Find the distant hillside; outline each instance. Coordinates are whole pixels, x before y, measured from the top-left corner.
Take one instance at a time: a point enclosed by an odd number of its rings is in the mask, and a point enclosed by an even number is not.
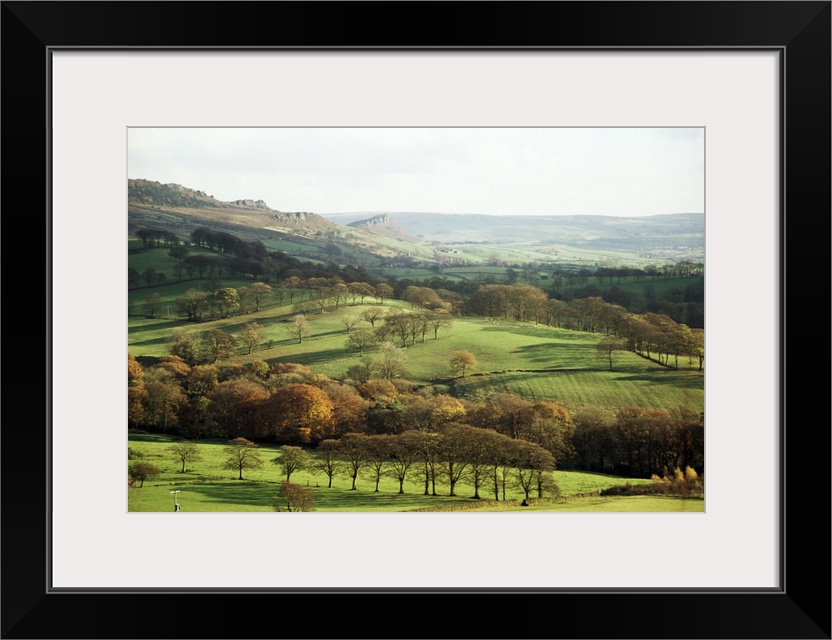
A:
[[[128,183],[128,233],[133,234],[139,229],[148,228],[168,231],[185,240],[196,229],[202,227],[228,232],[248,241],[258,239],[271,248],[279,248],[305,257],[373,265],[383,260],[408,259],[415,255],[414,243],[419,240],[401,229],[402,241],[393,234],[386,236],[365,229],[342,226],[312,212],[301,211],[289,212],[272,209],[261,200],[243,199],[225,202],[199,191],[176,184],[167,184],[132,178]],[[431,256],[431,250],[424,249],[425,256]]]
[[[283,212],[272,209],[263,200],[243,199],[232,201],[220,201],[202,192],[176,184],[163,184],[146,180],[128,180],[128,215],[135,224],[147,224],[147,218],[170,221],[171,216],[187,217],[200,224],[219,225],[231,224],[290,234],[308,238],[317,236],[324,232],[338,229],[338,225],[310,212]],[[140,223],[138,217],[145,218]]]
[[[643,250],[671,244],[688,246],[704,250],[704,214],[683,213],[636,217],[595,216],[589,215],[559,216],[501,216],[478,214],[449,214],[406,212],[393,212],[386,215],[395,223],[428,241],[461,243],[472,242],[550,244],[566,244],[592,249],[625,248]],[[326,214],[327,218],[340,224],[349,224],[366,217],[366,213]]]
[[[384,213],[367,219],[351,222],[346,226],[366,231],[375,235],[399,240],[407,242],[421,242],[420,238],[408,232],[395,222],[392,219],[388,214]]]
[[[230,202],[220,201],[202,191],[194,190],[175,183],[164,184],[152,181],[140,179],[129,179],[128,184],[128,203],[174,208],[235,208],[256,209],[272,211],[262,200],[243,199]]]

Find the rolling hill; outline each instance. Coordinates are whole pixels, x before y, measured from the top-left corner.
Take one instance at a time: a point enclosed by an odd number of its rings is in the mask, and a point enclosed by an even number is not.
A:
[[[227,202],[217,200],[203,192],[190,189],[181,185],[130,179],[128,183],[128,233],[132,234],[140,228],[163,229],[185,239],[197,228],[204,227],[231,233],[247,241],[260,240],[268,249],[284,251],[300,257],[322,260],[334,260],[372,266],[386,260],[417,257],[419,253],[412,240],[404,241],[391,236],[382,237],[365,229],[343,226],[314,213],[305,211],[286,212],[273,209],[261,200],[243,199]],[[425,247],[422,257],[429,258],[431,252]]]
[[[635,217],[597,216],[507,216],[405,212],[333,214],[318,214],[306,211],[280,211],[257,199],[242,199],[225,202],[178,184],[163,184],[146,180],[128,180],[128,233],[143,227],[163,229],[186,239],[198,226],[225,231],[249,241],[258,240],[271,250],[279,250],[307,259],[388,268],[421,262],[423,266],[446,264],[453,253],[454,264],[481,263],[489,245],[502,248],[496,252],[503,260],[526,263],[575,262],[595,264],[607,259],[626,264],[672,261],[704,262],[704,214],[685,213]]]

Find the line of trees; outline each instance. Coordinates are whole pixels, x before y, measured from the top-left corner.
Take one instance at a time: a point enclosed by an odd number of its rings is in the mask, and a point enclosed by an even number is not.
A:
[[[357,489],[357,481],[362,477],[371,482],[374,491],[378,492],[381,479],[392,478],[398,482],[398,493],[405,494],[405,481],[417,479],[424,485],[424,495],[437,495],[443,484],[449,496],[455,496],[457,487],[461,481],[473,487],[473,498],[479,499],[488,486],[496,500],[505,499],[506,487],[521,487],[529,499],[532,491],[542,498],[544,492],[558,493],[551,473],[556,467],[552,453],[533,443],[514,439],[493,431],[461,423],[448,423],[435,430],[409,430],[397,435],[381,434],[349,434],[340,439],[323,440],[317,447],[315,456],[305,456],[302,468],[327,476],[327,486],[332,487],[333,479],[340,474],[349,479],[351,491]]]
[[[162,246],[169,247],[179,244],[180,241],[177,235],[167,230],[143,228],[135,231],[135,236],[142,242],[143,248],[148,249]]]
[[[369,297],[382,304],[392,293],[391,287],[382,283],[375,287],[365,282],[344,283],[340,278],[312,278],[304,280],[296,277],[290,277],[278,285],[271,285],[262,281],[257,281],[237,288],[225,287],[220,279],[210,276],[200,289],[190,288],[175,299],[174,306],[178,315],[188,321],[197,323],[237,315],[244,315],[259,311],[271,303],[282,305],[287,298],[296,313],[304,315],[336,310],[348,306],[364,305]],[[145,300],[145,312],[150,318],[160,311],[161,295],[152,292]],[[150,282],[154,281],[156,271],[150,273]]]
[[[472,498],[492,497],[496,500],[506,500],[507,489],[520,488],[528,501],[531,496],[560,495],[552,473],[557,465],[552,453],[539,445],[485,429],[461,423],[448,423],[435,430],[410,430],[397,435],[349,433],[340,438],[323,440],[312,450],[285,444],[270,462],[278,467],[285,484],[291,484],[292,474],[302,470],[325,477],[329,489],[338,478],[346,479],[351,490],[359,490],[359,482],[368,481],[375,492],[379,492],[381,481],[387,477],[398,482],[398,494],[404,494],[406,482],[418,481],[424,488],[424,495],[436,496],[443,492],[456,497],[459,485],[463,483],[473,488]],[[260,469],[266,465],[257,443],[246,438],[237,437],[228,441],[222,466],[234,472],[239,480],[244,480],[246,471]],[[174,460],[182,463],[202,460],[196,444],[182,441],[169,449]],[[159,475],[158,467],[141,462],[130,465],[130,476],[136,483]]]

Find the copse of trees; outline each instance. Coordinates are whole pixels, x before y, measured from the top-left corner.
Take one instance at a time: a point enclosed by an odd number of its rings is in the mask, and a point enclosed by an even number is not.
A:
[[[244,241],[229,233],[201,227],[191,233],[190,238],[193,245],[243,258],[264,258],[268,253],[261,241]]]
[[[187,365],[192,366],[199,364],[213,364],[219,361],[236,355],[238,339],[234,336],[219,329],[211,329],[203,332],[174,331],[168,341],[168,350],[171,355],[178,358]]]
[[[451,460],[440,463],[436,447],[445,426],[463,424],[514,440],[531,443],[548,451],[560,467],[646,478],[663,470],[689,466],[701,473],[704,465],[704,415],[681,411],[670,412],[634,407],[613,413],[596,407],[584,407],[572,413],[555,401],[531,401],[510,393],[493,393],[463,400],[441,393],[419,392],[405,380],[403,349],[388,341],[364,357],[356,376],[340,382],[314,372],[300,364],[254,362],[230,365],[203,344],[204,335],[181,333],[172,344],[175,354],[161,358],[153,366],[143,367],[132,355],[128,359],[128,420],[131,428],[169,434],[192,440],[216,437],[312,448],[327,440],[338,441],[349,435],[400,435],[413,431],[425,451],[399,471],[423,478],[426,492],[434,491],[437,481],[457,483],[461,468]],[[330,470],[346,463],[339,457]]]
[[[680,410],[675,416],[669,412],[635,407],[626,408],[614,413],[595,407],[588,407],[576,413],[574,417],[575,430],[572,441],[576,451],[573,468],[608,473],[625,476],[642,477],[662,473],[664,469],[689,466],[701,472],[704,468],[704,416]]]
[[[161,246],[168,247],[177,246],[180,242],[180,238],[175,234],[167,230],[148,228],[141,228],[136,230],[134,235],[141,241],[144,249],[159,247]]]
[[[316,277],[305,279],[296,276],[292,276],[274,285],[259,281],[237,288],[225,287],[220,279],[223,272],[217,268],[217,261],[209,256],[192,256],[193,260],[187,259],[183,261],[183,269],[205,279],[200,289],[190,288],[175,299],[175,308],[180,317],[191,322],[199,322],[258,312],[271,302],[281,305],[287,296],[295,312],[304,316],[314,312],[319,314],[365,303],[368,296],[376,295],[375,288],[364,282],[345,283],[339,278],[322,278]],[[375,307],[353,315],[354,320],[352,327],[360,321],[369,321],[372,327],[384,315],[384,309]],[[146,301],[146,308],[151,316],[160,309],[159,303],[151,307],[155,295],[161,303],[160,294],[152,294]],[[150,274],[151,281],[156,275]],[[135,276],[141,279],[142,273]]]

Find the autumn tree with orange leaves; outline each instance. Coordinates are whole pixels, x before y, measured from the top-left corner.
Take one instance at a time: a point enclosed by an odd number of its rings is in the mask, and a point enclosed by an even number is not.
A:
[[[331,399],[323,390],[310,384],[292,383],[275,390],[269,400],[266,412],[269,435],[279,442],[302,444],[316,443],[331,436],[335,424],[334,407]]]

